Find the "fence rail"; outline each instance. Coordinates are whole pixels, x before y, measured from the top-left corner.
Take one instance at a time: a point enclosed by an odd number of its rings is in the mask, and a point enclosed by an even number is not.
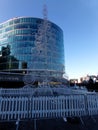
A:
[[[73,94],[71,95],[53,96],[41,96],[35,97],[31,95],[27,96],[22,95],[16,96],[18,95],[12,96],[14,95],[7,96],[1,95],[0,98],[0,120],[14,120],[18,119],[41,118],[52,118],[65,117],[80,116],[93,115],[97,115],[98,113],[98,95],[96,94],[86,94],[88,95],[80,94]]]

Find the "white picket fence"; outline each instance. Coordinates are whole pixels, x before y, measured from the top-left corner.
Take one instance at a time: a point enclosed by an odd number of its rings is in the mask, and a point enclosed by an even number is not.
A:
[[[98,95],[96,94],[86,94],[88,95],[80,94],[65,95],[59,96],[41,96],[35,97],[31,95],[27,96],[23,95],[7,95],[1,94],[0,97],[0,120],[14,120],[21,119],[46,118],[52,118],[67,117],[80,116],[84,116],[89,115],[89,116],[93,115],[97,115],[98,113]]]

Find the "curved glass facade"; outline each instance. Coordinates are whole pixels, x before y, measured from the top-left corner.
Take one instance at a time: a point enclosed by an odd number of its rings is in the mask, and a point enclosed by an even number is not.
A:
[[[64,52],[63,35],[63,31],[57,25],[53,23],[48,21],[50,24],[50,30],[46,36],[47,40],[44,39],[43,42],[47,42],[42,45],[45,45],[41,47],[39,46],[43,43],[42,42],[39,37],[43,37],[44,28],[43,30],[40,29],[42,24],[44,20],[39,18],[25,17],[18,17],[9,20],[1,24],[0,25],[0,70],[5,71],[12,71],[14,72],[19,71],[24,72],[28,71],[34,74],[40,75],[44,75],[46,71],[47,71],[50,76],[55,76],[62,77],[62,76],[64,72]],[[38,35],[39,31],[41,31],[40,36],[39,33]],[[35,41],[39,40],[39,45],[38,42]]]

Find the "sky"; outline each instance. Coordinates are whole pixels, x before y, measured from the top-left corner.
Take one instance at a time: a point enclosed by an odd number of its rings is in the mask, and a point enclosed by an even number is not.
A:
[[[65,56],[65,66],[66,74],[68,75],[69,79],[72,78],[78,78],[88,75],[86,74],[93,75],[98,75],[98,0],[0,0],[0,23],[1,23],[5,21],[14,17],[25,16],[29,16],[34,17],[43,18],[42,9],[43,11],[43,5],[47,3],[48,15],[48,19],[58,25],[63,31],[64,38]]]

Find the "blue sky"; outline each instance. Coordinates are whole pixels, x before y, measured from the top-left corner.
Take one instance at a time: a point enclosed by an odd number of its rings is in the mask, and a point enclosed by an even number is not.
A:
[[[21,16],[27,16],[38,17],[42,18],[43,17],[42,12],[43,4],[47,2],[48,14],[48,19],[61,27],[64,33],[65,56],[65,60],[66,72],[70,79],[71,78],[78,78],[82,76],[86,76],[88,74],[93,74],[97,75],[98,73],[98,0],[0,0],[0,23],[5,21],[11,18]]]

